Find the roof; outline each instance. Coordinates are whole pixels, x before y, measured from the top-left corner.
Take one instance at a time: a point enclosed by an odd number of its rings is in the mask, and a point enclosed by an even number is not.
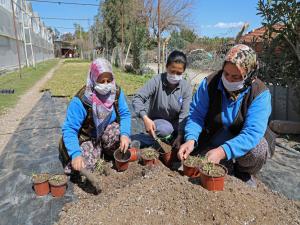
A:
[[[263,41],[263,37],[267,29],[267,27],[261,27],[256,29],[255,29],[247,34],[246,34],[241,37],[239,42],[244,43],[258,42],[262,42]],[[274,29],[279,30],[284,28],[284,25],[280,24],[277,24],[273,26]],[[273,33],[272,36],[273,37],[277,36],[277,34],[275,33]]]

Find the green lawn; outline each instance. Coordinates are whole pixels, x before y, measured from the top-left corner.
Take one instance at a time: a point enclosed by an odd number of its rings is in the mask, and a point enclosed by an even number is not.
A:
[[[22,78],[20,79],[18,72],[13,72],[5,74],[0,76],[0,89],[14,89],[16,93],[12,94],[0,94],[0,114],[4,113],[7,109],[14,106],[17,102],[21,95],[25,93],[29,89],[40,79],[52,68],[58,63],[58,59],[52,59],[54,60],[49,60],[45,62],[38,63],[35,68],[30,67],[22,69]]]
[[[89,67],[90,62],[80,60],[76,59],[75,60],[67,59],[63,64],[55,73],[51,80],[48,82],[44,88],[50,90],[53,96],[65,96],[70,98],[74,96],[79,89],[86,83],[87,74]],[[142,76],[123,72],[118,68],[113,68],[117,83],[121,86],[127,96],[135,93],[143,84],[151,78],[151,75]]]

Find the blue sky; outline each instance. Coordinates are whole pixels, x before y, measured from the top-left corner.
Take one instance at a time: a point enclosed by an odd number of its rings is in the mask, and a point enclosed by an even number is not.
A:
[[[194,0],[191,10],[191,14],[188,19],[188,23],[199,35],[212,37],[217,36],[235,36],[244,22],[248,22],[250,24],[249,31],[260,26],[261,22],[261,18],[256,14],[257,0]],[[81,24],[85,28],[92,24],[93,18],[97,13],[98,7],[85,6],[63,5],[32,2],[34,11],[38,12],[41,17],[53,17],[76,18],[85,18],[90,19],[90,22],[86,21],[71,21],[51,20],[44,20],[45,24],[48,26],[60,27],[57,29],[62,33],[74,30],[65,28],[72,28],[74,22]],[[98,4],[100,0],[90,0],[86,1],[80,0],[65,0],[63,1]]]

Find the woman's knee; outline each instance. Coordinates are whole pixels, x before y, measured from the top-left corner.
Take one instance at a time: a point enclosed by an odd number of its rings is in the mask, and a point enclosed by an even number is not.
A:
[[[173,126],[169,121],[162,119],[158,119],[154,120],[154,122],[156,127],[156,131],[157,135],[161,137],[165,137],[170,135],[172,134],[174,130]]]
[[[265,163],[267,158],[268,147],[269,147],[267,142],[265,138],[262,138],[262,139],[258,145],[247,153],[246,155],[241,157],[236,160],[238,164],[238,167],[241,172],[246,172],[252,174],[256,174],[262,167]]]
[[[105,153],[107,153],[110,155],[112,155],[115,150],[119,147],[120,139],[120,127],[118,123],[115,122],[107,126],[101,138],[101,144]]]

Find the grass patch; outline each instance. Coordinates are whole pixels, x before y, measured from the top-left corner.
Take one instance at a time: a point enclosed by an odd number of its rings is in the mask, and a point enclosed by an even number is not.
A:
[[[87,59],[73,58],[75,59],[70,58],[69,59],[65,59],[63,63],[88,63],[91,61]]]
[[[15,106],[21,95],[25,93],[29,89],[39,80],[52,68],[58,63],[58,59],[48,60],[48,61],[36,64],[36,68],[30,67],[22,69],[22,79],[19,78],[19,72],[17,71],[5,74],[0,76],[0,89],[14,89],[16,93],[12,94],[0,94],[0,114],[2,114],[9,108]]]
[[[126,73],[117,68],[114,68],[114,72],[116,79],[116,81],[121,87],[125,93],[127,95],[131,95],[136,93],[148,80],[152,78],[152,75],[138,75],[130,73]]]
[[[43,89],[49,89],[53,96],[64,96],[70,98],[72,98],[81,87],[86,84],[86,80],[87,74],[89,67],[90,62],[84,61],[79,61],[76,59],[68,59],[67,63],[63,63],[63,65],[57,70],[52,78],[46,85]],[[129,73],[125,73],[118,68],[113,68],[114,74],[115,74],[116,82],[121,86],[127,96],[135,93],[140,87],[144,85],[144,83],[148,81],[152,76],[148,75],[142,76]]]

